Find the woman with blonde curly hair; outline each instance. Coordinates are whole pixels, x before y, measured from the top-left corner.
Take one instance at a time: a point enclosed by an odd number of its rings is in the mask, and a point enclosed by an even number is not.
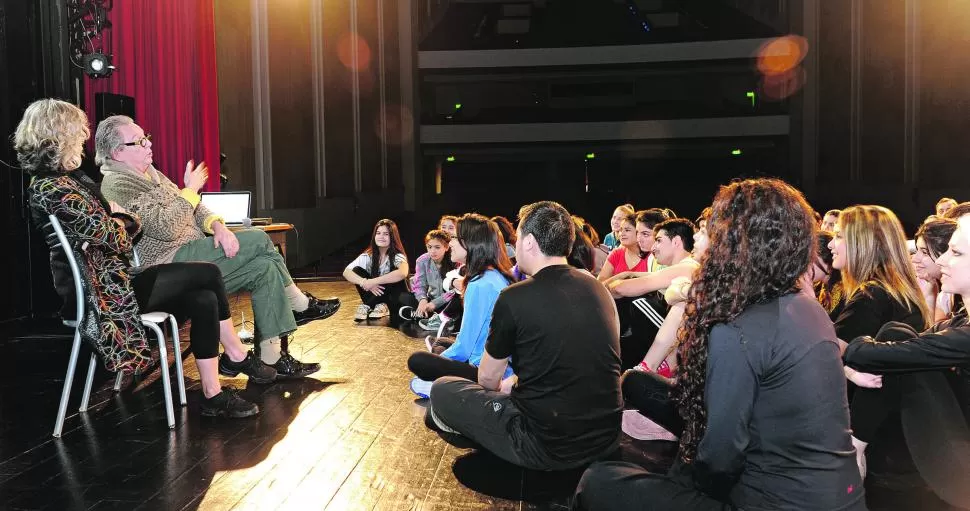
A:
[[[72,104],[53,99],[42,99],[28,106],[14,136],[14,145],[21,168],[31,176],[28,192],[34,223],[45,231],[46,238],[51,242],[51,265],[55,286],[65,302],[64,314],[74,310],[74,284],[64,250],[71,250],[79,266],[86,298],[84,318],[77,318],[83,338],[93,345],[110,371],[138,372],[149,366],[152,356],[140,318],[140,310],[162,310],[191,321],[190,344],[198,366],[204,397],[200,407],[202,415],[244,417],[258,414],[258,406],[239,397],[232,388],[220,388],[218,377],[220,373],[232,376],[245,372],[255,384],[275,381],[276,371],[245,350],[233,328],[226,294],[218,267],[209,263],[173,263],[133,269],[128,258],[140,229],[139,217],[104,199],[97,185],[78,169],[81,163],[84,143],[90,134],[86,114]],[[53,247],[57,240],[47,218],[53,214],[62,225],[71,247]],[[219,357],[220,341],[226,351]]]
[[[683,360],[670,400],[663,402],[663,385],[655,387],[655,417],[679,437],[679,457],[666,476],[650,474],[636,465],[614,462],[594,464],[582,477],[573,505],[580,509],[703,510],[742,509],[865,510],[864,490],[854,462],[839,347],[830,320],[815,298],[800,290],[799,283],[814,258],[816,228],[812,211],[799,191],[775,179],[751,179],[724,186],[716,196],[707,228],[711,243],[689,291],[683,324],[678,332]]]

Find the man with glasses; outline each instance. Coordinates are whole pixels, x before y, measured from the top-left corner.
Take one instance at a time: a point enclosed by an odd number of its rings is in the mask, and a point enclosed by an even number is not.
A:
[[[102,191],[106,198],[141,218],[143,235],[136,245],[143,265],[193,261],[210,262],[220,266],[228,293],[244,290],[251,291],[258,350],[262,361],[276,369],[279,377],[304,377],[319,370],[319,363],[302,363],[288,353],[287,338],[302,324],[331,316],[341,305],[337,299],[320,300],[298,289],[289,274],[284,261],[267,235],[261,230],[230,231],[220,218],[201,204],[200,192],[208,177],[208,170],[204,162],[196,165],[191,160],[186,164],[182,190],[154,167],[151,137],[128,116],[110,116],[98,125],[95,139],[96,161],[103,175]]]

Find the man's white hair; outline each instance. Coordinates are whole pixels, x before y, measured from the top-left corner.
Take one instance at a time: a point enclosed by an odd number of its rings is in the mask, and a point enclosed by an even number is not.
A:
[[[124,145],[124,138],[119,132],[119,128],[125,125],[134,124],[133,119],[127,116],[118,115],[108,117],[100,122],[97,128],[95,138],[95,164],[100,166],[104,164],[106,159],[110,158],[113,153]]]

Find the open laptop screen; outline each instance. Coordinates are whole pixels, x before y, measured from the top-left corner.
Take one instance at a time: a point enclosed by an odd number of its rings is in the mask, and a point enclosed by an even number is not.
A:
[[[250,218],[250,192],[246,191],[242,192],[205,192],[201,193],[201,203],[214,213],[222,217],[225,221],[227,225],[241,225],[244,218]]]

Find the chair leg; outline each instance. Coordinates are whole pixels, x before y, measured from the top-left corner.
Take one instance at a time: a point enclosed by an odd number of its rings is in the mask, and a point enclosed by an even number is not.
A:
[[[171,330],[172,342],[175,358],[176,371],[180,402],[181,406],[186,406],[187,402],[184,376],[182,355],[180,343],[179,330],[177,320],[174,315],[169,315],[169,323]]]
[[[167,356],[167,350],[165,346],[165,338],[164,334],[157,324],[145,321],[143,324],[154,331],[157,337],[160,357],[160,369],[162,378],[164,398],[168,424],[169,429],[174,429],[175,425],[174,414],[171,393],[171,386]]]
[[[117,392],[121,390],[121,386],[123,381],[123,377],[124,375],[123,371],[118,371],[116,377],[115,382],[113,388],[113,390]]]
[[[62,433],[69,398],[79,354],[81,343],[80,331],[77,328],[75,331],[73,344],[70,356],[64,384],[53,431],[53,437],[60,438]]]
[[[96,355],[92,353],[89,360],[88,368],[81,404],[79,408],[79,412],[86,412],[88,408],[90,395],[93,384],[93,379],[96,368]]]

